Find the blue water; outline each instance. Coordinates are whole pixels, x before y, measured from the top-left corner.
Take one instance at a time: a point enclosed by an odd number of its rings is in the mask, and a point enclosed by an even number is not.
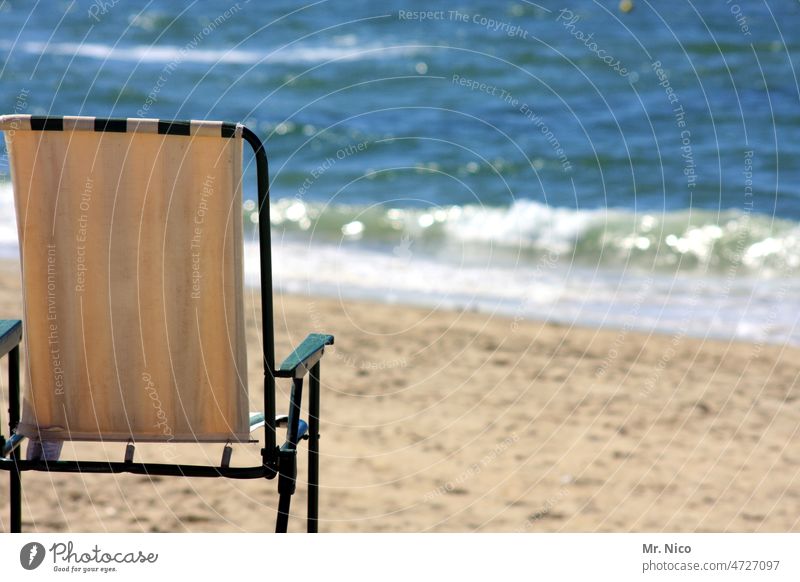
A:
[[[800,264],[800,87],[798,83],[800,4],[793,2],[635,3],[635,10],[624,14],[613,1],[554,3],[466,1],[453,3],[332,1],[303,6],[289,2],[97,2],[3,3],[0,14],[0,109],[9,113],[220,119],[244,122],[265,139],[271,160],[277,283],[289,290],[321,289],[326,292],[410,302],[468,306],[571,322],[627,327],[637,290],[647,290],[632,319],[642,328],[675,331],[691,325],[688,334],[797,342],[797,277]],[[0,238],[13,245],[13,219],[7,186]],[[311,266],[301,275],[284,265],[296,260]],[[687,311],[687,301],[700,297],[701,310]]]

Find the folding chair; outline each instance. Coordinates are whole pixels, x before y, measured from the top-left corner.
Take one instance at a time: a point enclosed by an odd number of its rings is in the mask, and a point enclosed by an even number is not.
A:
[[[21,474],[27,471],[82,473],[126,473],[183,477],[278,478],[277,532],[287,532],[291,499],[296,487],[298,442],[308,440],[308,532],[318,530],[320,359],[332,335],[310,334],[277,369],[274,354],[268,160],[258,136],[238,123],[12,115],[0,117],[8,149],[16,207],[22,269],[27,371],[20,416],[19,345],[24,334],[21,320],[0,321],[0,357],[9,356],[9,437],[0,436],[0,469],[10,472],[10,530],[21,532]],[[243,296],[242,139],[254,150],[257,174],[264,393],[264,413],[249,413]],[[21,459],[20,444],[24,439],[117,441],[128,443],[122,461]],[[136,443],[225,442],[219,466],[141,462],[134,460]],[[264,443],[259,466],[230,466],[231,443],[254,442],[249,434],[263,425]],[[276,378],[292,379],[288,414],[276,418]],[[308,424],[300,418],[304,378],[309,374]],[[286,441],[278,447],[275,430],[286,423]]]

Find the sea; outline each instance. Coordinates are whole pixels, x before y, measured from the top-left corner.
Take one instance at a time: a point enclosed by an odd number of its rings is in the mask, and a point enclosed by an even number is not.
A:
[[[524,0],[425,2],[417,0],[273,2],[208,0],[188,2],[108,0],[36,2],[0,1],[0,113],[242,121],[264,139],[269,157],[275,283],[278,291],[490,313],[527,320],[705,338],[800,345],[800,88],[796,71],[800,58],[800,3],[792,1],[676,0],[531,2]],[[246,155],[243,219],[247,225],[245,271],[248,284],[258,286],[254,163]],[[17,236],[5,149],[0,162],[0,257],[18,257]]]

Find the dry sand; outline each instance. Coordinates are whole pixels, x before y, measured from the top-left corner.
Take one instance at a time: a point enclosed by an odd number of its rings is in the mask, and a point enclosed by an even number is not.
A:
[[[627,331],[568,328],[489,315],[294,296],[276,297],[278,359],[312,330],[336,334],[336,344],[323,360],[322,531],[800,531],[800,400],[798,396],[800,349],[692,339],[681,336],[648,336]],[[275,482],[29,473],[24,474],[23,528],[28,531],[271,531],[274,523]],[[18,317],[21,312],[17,265],[8,262],[0,267],[0,317]],[[247,296],[253,410],[260,400],[256,297]],[[122,459],[124,445],[66,444],[64,457]],[[184,462],[219,462],[222,446],[173,445]],[[233,464],[257,463],[259,444],[237,447]],[[304,487],[295,498],[291,531],[304,528]],[[139,445],[136,458],[159,461],[163,452],[153,445]],[[7,486],[0,489],[2,530],[7,531]],[[280,401],[285,407],[287,382],[280,382]],[[8,393],[3,373],[3,399]]]

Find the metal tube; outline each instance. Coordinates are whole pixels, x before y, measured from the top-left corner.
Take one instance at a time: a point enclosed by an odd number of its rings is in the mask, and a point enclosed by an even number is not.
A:
[[[297,469],[297,451],[298,433],[301,411],[303,384],[303,378],[294,378],[290,399],[287,434],[286,443],[281,447],[280,452],[278,483],[279,501],[276,528],[276,533],[285,533],[288,528],[288,521],[292,494],[296,491]]]
[[[274,478],[275,474],[273,469],[262,465],[247,467],[219,467],[211,466],[150,463],[91,461],[35,461],[18,459],[14,463],[10,459],[0,461],[0,470],[7,470],[11,473],[29,471],[43,471],[65,473],[90,473],[94,474],[105,473],[119,474],[124,473],[155,476],[198,477],[207,478],[222,477],[235,479]]]
[[[19,345],[9,352],[9,434],[13,434],[18,424],[20,417],[20,385],[19,362]],[[18,465],[19,449],[15,448],[11,453],[10,458],[13,467],[9,473],[10,491],[10,529],[12,533],[21,533],[21,478]]]
[[[9,362],[8,366],[9,380],[9,435],[13,435],[20,419],[20,381],[19,358],[19,345],[9,350]]]
[[[301,413],[303,382],[303,378],[295,378],[293,381],[293,386],[290,399],[290,403],[287,434],[287,442],[291,449],[296,450],[298,439],[299,424]]]
[[[15,449],[10,456],[11,461],[14,465],[9,473],[10,491],[10,529],[11,533],[21,533],[21,477],[17,463],[19,450]]]
[[[291,495],[289,494],[282,494],[279,498],[279,503],[278,510],[275,533],[287,533],[288,529],[288,521],[290,509]]]
[[[319,497],[319,463],[320,387],[320,363],[318,362],[312,367],[309,378],[309,412],[308,489],[307,529],[308,533],[318,533]]]
[[[248,127],[243,127],[242,136],[252,147],[255,155],[257,173],[260,261],[261,298],[263,343],[265,438],[264,462],[272,466],[276,465],[278,459],[275,420],[276,409],[274,341],[271,250],[268,160],[261,140]]]
[[[0,457],[5,457],[9,456],[12,451],[16,448],[20,447],[25,437],[21,435],[15,434],[5,441],[5,443],[1,454],[0,452]]]

